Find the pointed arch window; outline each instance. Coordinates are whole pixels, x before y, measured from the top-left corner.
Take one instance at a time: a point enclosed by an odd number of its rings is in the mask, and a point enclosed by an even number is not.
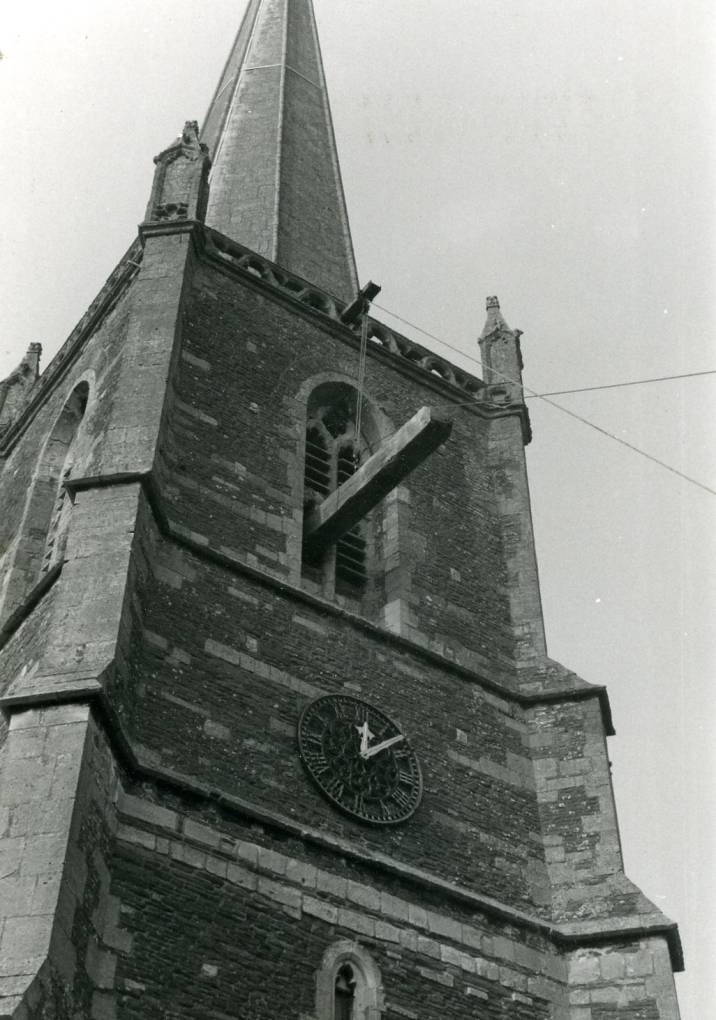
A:
[[[29,490],[14,544],[8,551],[8,565],[0,592],[0,616],[4,619],[14,611],[37,583],[64,559],[71,513],[72,502],[66,488],[66,483],[81,459],[82,425],[88,403],[90,391],[89,384],[83,381],[75,386],[58,417],[40,454],[32,484]]]
[[[44,551],[40,571],[41,576],[64,558],[72,502],[65,484],[72,475],[73,465],[77,455],[77,442],[79,429],[87,407],[89,388],[86,383],[81,383],[73,392],[66,404],[53,432],[45,460],[51,465],[50,482],[54,489],[54,498],[51,506]]]
[[[365,436],[357,434],[356,425],[358,393],[352,386],[338,383],[319,385],[309,399],[305,444],[304,479],[304,516],[352,475],[368,455],[369,445]],[[303,570],[305,575],[318,583],[326,583],[340,594],[358,599],[367,589],[369,578],[370,535],[368,520],[358,523],[328,549],[304,541],[303,556]]]

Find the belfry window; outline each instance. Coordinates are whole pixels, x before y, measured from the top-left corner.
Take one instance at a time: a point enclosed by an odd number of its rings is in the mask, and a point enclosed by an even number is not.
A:
[[[304,516],[354,474],[368,454],[368,445],[364,437],[356,435],[357,390],[345,384],[317,387],[309,403],[305,445],[304,482]],[[303,571],[307,577],[319,583],[329,580],[337,593],[357,598],[366,590],[368,579],[368,538],[366,521],[360,521],[328,548],[305,541],[303,552]]]

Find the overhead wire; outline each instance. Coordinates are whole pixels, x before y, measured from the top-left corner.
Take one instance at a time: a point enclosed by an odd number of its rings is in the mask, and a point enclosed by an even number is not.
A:
[[[631,386],[690,378],[701,376],[716,375],[716,369],[677,374],[584,387],[541,393],[530,391],[529,398],[540,398]],[[412,328],[481,367],[484,367],[480,359],[451,344],[447,341],[379,304],[374,303],[374,307],[379,308],[399,321]]]
[[[367,352],[367,345],[369,321],[366,308],[361,317],[361,342],[359,360],[358,387],[357,388],[357,410],[356,433],[357,441],[355,453],[355,457],[359,458],[359,445],[362,426],[362,422],[364,398],[364,390]]]
[[[504,381],[522,388],[530,398],[539,399],[577,421],[625,447],[686,481],[715,496],[716,490],[649,453],[601,426],[550,399],[553,394],[544,394],[538,393],[518,381],[495,369],[489,369]],[[381,305],[375,304],[374,307],[378,308],[408,326],[483,368],[482,360],[468,354],[434,334]],[[591,387],[578,391],[562,391],[562,393],[571,392],[582,392],[588,389],[616,388],[618,386],[633,385],[650,381],[665,381],[669,378],[688,378],[700,375],[716,374],[710,370],[705,372],[689,373],[682,376],[662,377],[652,380],[635,381],[634,383],[622,383],[601,387]],[[475,398],[468,401],[453,402],[437,407],[451,407],[475,404]]]
[[[716,374],[716,370],[701,371],[635,380],[562,390],[529,395],[530,399],[564,395],[568,395],[649,384],[712,375]]]

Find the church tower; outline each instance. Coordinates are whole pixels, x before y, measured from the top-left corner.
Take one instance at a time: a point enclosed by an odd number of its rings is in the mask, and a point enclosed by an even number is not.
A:
[[[0,1019],[37,1020],[679,1020],[672,973],[683,966],[677,928],[624,876],[606,744],[612,730],[607,693],[547,657],[524,454],[531,430],[521,387],[520,338],[490,296],[480,346],[485,378],[472,376],[372,318],[369,307],[379,288],[357,277],[311,0],[251,0],[202,129],[193,121],[157,158],[149,204],[137,238],[60,351],[39,376],[37,346],[0,389],[2,471],[0,533]]]

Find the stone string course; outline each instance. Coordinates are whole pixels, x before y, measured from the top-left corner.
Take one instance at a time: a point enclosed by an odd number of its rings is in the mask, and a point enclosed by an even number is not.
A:
[[[254,843],[232,838],[169,809],[121,792],[117,804],[120,820],[116,835],[119,840],[204,871],[235,886],[264,895],[295,920],[304,915],[317,918],[356,935],[398,945],[434,961],[425,976],[451,986],[455,983],[452,970],[434,970],[440,964],[498,983],[514,992],[513,998],[531,1002],[526,996],[557,1002],[562,998],[566,969],[564,960],[501,936],[486,936],[475,928],[401,898],[340,876]]]
[[[68,705],[16,714],[7,750],[15,771],[6,771],[0,798],[0,890],[4,910],[0,941],[4,961],[17,957],[15,975],[0,979],[0,1016],[26,1020],[71,1020],[79,1007],[93,1020],[154,1016],[142,948],[147,934],[138,920],[138,904],[167,899],[174,888],[182,899],[182,916],[213,888],[232,911],[251,898],[262,924],[251,937],[277,939],[271,966],[279,966],[287,949],[278,916],[313,933],[319,948],[340,936],[353,938],[379,956],[389,1003],[386,1018],[396,1015],[431,1020],[472,1015],[452,998],[436,1007],[415,977],[446,994],[483,1002],[486,1020],[547,1020],[675,1020],[679,1012],[656,1008],[656,1001],[669,1002],[672,975],[663,940],[646,937],[620,945],[560,953],[547,953],[511,936],[508,925],[500,935],[417,903],[414,899],[339,874],[246,838],[231,836],[180,812],[124,792],[102,732],[92,724],[87,707]],[[197,949],[192,956],[203,980],[219,981],[229,966],[231,947],[244,945],[240,921],[204,960]],[[155,934],[165,940],[161,965],[169,974],[187,955],[183,928],[174,933],[167,917]],[[68,755],[78,741],[85,743],[85,771],[75,792],[78,754]],[[410,956],[411,998],[405,998],[397,969]],[[251,1017],[235,1004],[207,1016]],[[63,870],[57,871],[57,841],[68,842]],[[68,832],[67,814],[76,798],[80,807]],[[55,947],[52,966],[42,963],[51,939]],[[66,938],[71,929],[75,934],[72,950]],[[131,856],[120,864],[123,848]],[[196,889],[187,875],[197,875]],[[32,836],[32,853],[24,844]],[[53,921],[56,900],[61,907]]]
[[[265,900],[267,912],[276,910],[295,921],[310,923],[312,919],[329,926],[337,937],[347,935],[397,958],[403,953],[416,954],[416,971],[423,980],[483,1001],[489,1019],[495,1006],[488,988],[504,990],[515,1011],[528,1006],[527,1018],[542,1017],[544,1008],[554,1020],[602,1020],[613,1015],[620,1020],[673,1020],[679,1013],[659,1012],[655,1004],[656,996],[667,996],[672,971],[661,941],[646,937],[621,946],[584,948],[561,955],[536,950],[506,936],[492,935],[407,899],[339,875],[254,842],[233,837],[167,808],[119,791],[117,803],[118,819],[117,838],[121,844],[206,874],[229,889],[241,890]],[[407,1010],[397,1005],[388,1007],[386,1015],[434,1018],[436,1014]],[[131,935],[123,933],[123,952],[132,955]]]

